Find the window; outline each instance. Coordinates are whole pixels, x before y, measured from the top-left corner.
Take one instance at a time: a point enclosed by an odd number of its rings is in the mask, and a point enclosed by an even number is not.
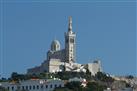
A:
[[[48,88],[48,85],[46,85],[46,88]]]
[[[9,90],[9,87],[6,88]]]
[[[33,84],[33,89],[35,89],[35,86]]]
[[[59,87],[62,87],[60,83]]]
[[[68,43],[68,39],[66,39],[66,43]]]
[[[22,86],[22,90],[24,90],[24,86]]]
[[[57,45],[57,48],[59,48],[59,45]]]
[[[12,87],[12,90],[14,90],[14,87]]]
[[[28,90],[28,86],[26,86],[26,90]]]
[[[70,43],[74,43],[74,39],[72,37],[70,40]]]
[[[50,85],[50,88],[52,88],[52,85]]]
[[[56,45],[54,45],[54,50],[56,50]]]
[[[39,89],[39,85],[37,85],[37,89]]]
[[[56,83],[55,85],[55,89],[57,87]]]
[[[30,91],[31,90],[31,86],[29,86]]]

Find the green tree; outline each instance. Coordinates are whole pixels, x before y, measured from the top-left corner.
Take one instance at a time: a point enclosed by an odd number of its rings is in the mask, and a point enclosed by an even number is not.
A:
[[[129,75],[125,78],[132,79],[135,77],[133,75]]]
[[[82,89],[81,82],[77,81],[71,81],[73,82],[69,82],[64,86],[72,90],[77,91],[81,91]]]
[[[96,73],[95,78],[98,78],[96,79],[104,82],[109,82],[111,83],[115,80],[113,78],[108,75],[106,75],[106,74],[101,72],[97,72],[97,75]]]
[[[15,81],[16,81],[20,80],[18,78],[18,73],[17,72],[13,72],[11,75],[11,79]]]
[[[104,91],[105,88],[106,90],[106,86],[100,84],[96,82],[88,82],[86,91]]]

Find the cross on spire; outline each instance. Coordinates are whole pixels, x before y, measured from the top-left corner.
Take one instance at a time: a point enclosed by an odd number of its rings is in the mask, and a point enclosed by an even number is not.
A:
[[[69,23],[68,30],[69,32],[72,31],[72,18],[73,17],[69,16]]]

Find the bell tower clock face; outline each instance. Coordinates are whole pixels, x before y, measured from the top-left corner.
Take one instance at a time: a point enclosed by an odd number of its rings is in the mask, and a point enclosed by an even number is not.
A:
[[[70,40],[70,43],[74,43],[74,39],[72,37]]]

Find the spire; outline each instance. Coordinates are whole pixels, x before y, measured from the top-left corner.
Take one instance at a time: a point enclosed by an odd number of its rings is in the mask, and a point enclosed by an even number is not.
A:
[[[69,16],[69,23],[68,30],[69,32],[72,31],[72,18],[73,17]]]

